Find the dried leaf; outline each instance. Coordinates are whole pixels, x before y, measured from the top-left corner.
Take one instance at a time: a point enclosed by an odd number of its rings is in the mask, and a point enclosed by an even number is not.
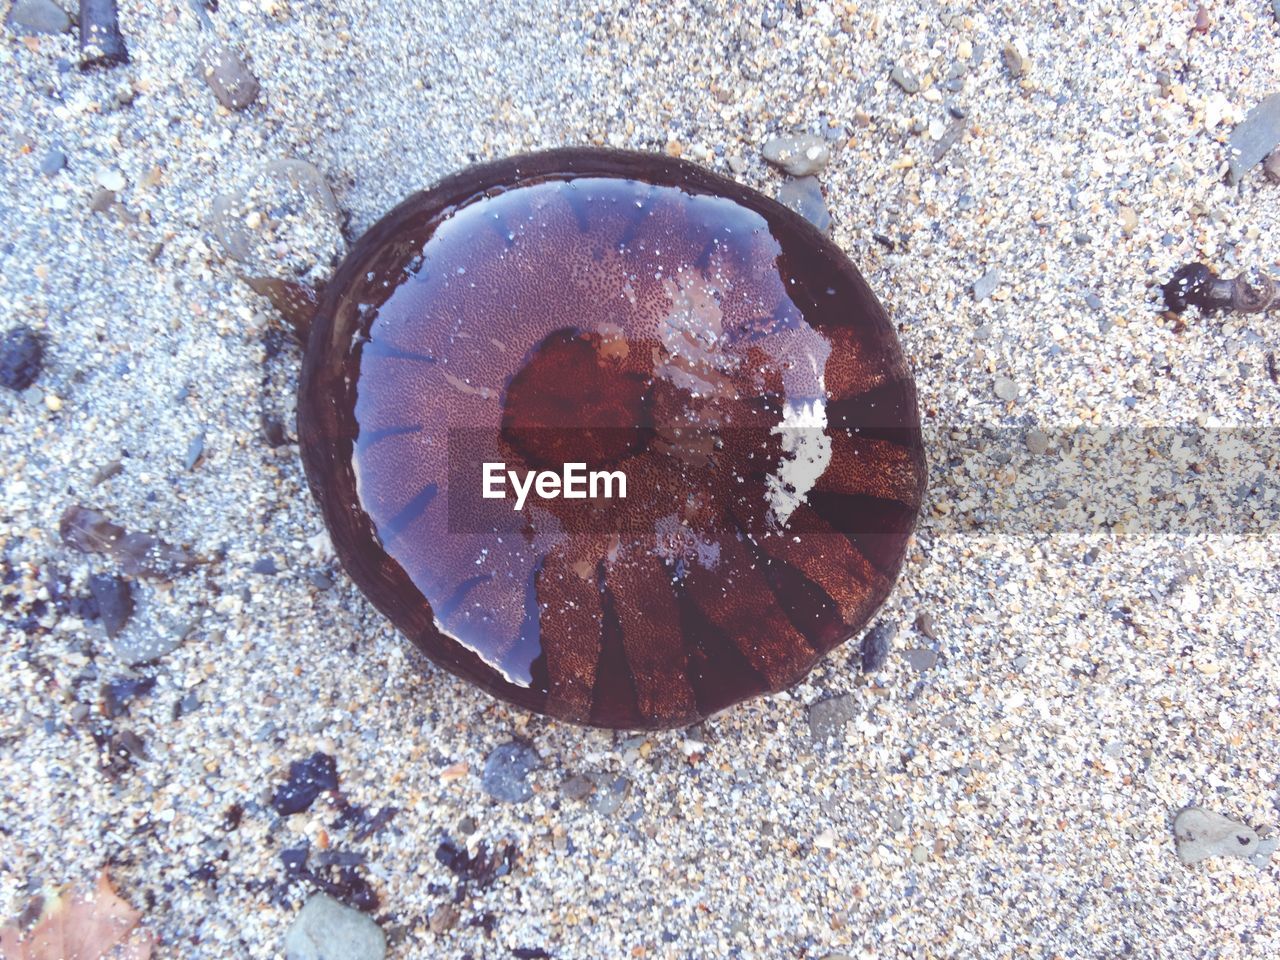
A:
[[[65,888],[47,901],[40,920],[24,939],[18,927],[12,924],[0,930],[0,956],[5,960],[147,960],[151,957],[154,940],[148,931],[136,929],[141,914],[116,894],[105,870],[99,876],[95,889]]]
[[[64,543],[84,553],[98,553],[111,557],[126,574],[157,579],[167,579],[190,570],[199,562],[199,558],[184,548],[174,546],[151,534],[129,532],[123,527],[110,521],[99,511],[74,504],[64,512],[60,521],[60,534]]]

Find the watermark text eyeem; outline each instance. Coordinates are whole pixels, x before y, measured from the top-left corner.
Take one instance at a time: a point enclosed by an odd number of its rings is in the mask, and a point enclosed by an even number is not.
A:
[[[507,497],[506,485],[508,481],[515,494],[513,511],[521,511],[531,491],[540,499],[625,499],[627,495],[627,479],[623,471],[588,471],[586,462],[572,462],[564,464],[561,472],[549,470],[539,471],[526,471],[522,477],[518,471],[507,470],[505,462],[486,462],[482,464],[483,475],[482,496],[486,499],[503,499]]]

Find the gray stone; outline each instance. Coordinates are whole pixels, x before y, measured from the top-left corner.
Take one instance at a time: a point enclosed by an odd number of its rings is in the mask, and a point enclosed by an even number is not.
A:
[[[904,651],[904,656],[910,666],[918,672],[925,672],[932,669],[937,664],[938,656],[936,651],[926,648],[915,648]]]
[[[981,301],[991,296],[1001,282],[1001,272],[999,268],[991,268],[972,284],[972,290],[975,301]]]
[[[93,213],[99,214],[107,212],[116,202],[117,196],[114,191],[104,188],[98,188],[90,197],[89,209]]]
[[[371,918],[323,893],[317,893],[308,899],[286,934],[284,945],[286,960],[383,960],[386,955],[386,939],[382,930]]]
[[[1102,309],[1103,303],[1100,297],[1094,292],[1090,291],[1085,294],[1084,301],[1089,308],[1096,311]]]
[[[51,148],[39,162],[39,171],[46,176],[53,177],[67,166],[67,156],[61,149]]]
[[[117,656],[125,663],[132,666],[154,661],[166,655],[178,647],[184,639],[183,634],[177,631],[167,632],[163,635],[148,631],[135,630],[124,632],[110,641]]]
[[[823,139],[815,135],[802,133],[776,137],[765,143],[762,153],[766,161],[780,168],[793,177],[804,177],[818,173],[824,168],[830,156],[828,147]]]
[[[814,224],[818,229],[825,233],[829,232],[832,220],[824,200],[820,184],[816,177],[809,176],[785,180],[779,188],[777,197],[780,202]]]
[[[946,127],[941,136],[933,146],[931,154],[932,161],[936,163],[942,160],[949,150],[962,138],[967,126],[961,119],[956,119]]]
[[[240,190],[215,197],[210,225],[212,232],[230,256],[250,268],[251,275],[317,282],[327,279],[329,271],[345,251],[346,244],[341,229],[342,218],[337,202],[319,170],[307,161],[284,159],[265,164]],[[270,223],[270,239],[260,228]]]
[[[1033,428],[1026,434],[1025,443],[1028,450],[1035,455],[1039,455],[1043,454],[1048,450],[1050,443],[1050,438],[1045,432],[1037,428]]]
[[[61,6],[52,0],[15,0],[6,21],[10,29],[19,35],[60,34],[71,30],[71,18]]]
[[[1242,122],[1233,129],[1228,142],[1228,182],[1232,184],[1239,183],[1243,176],[1280,144],[1280,93],[1275,93],[1265,99],[1251,110]]]
[[[1270,153],[1264,162],[1263,169],[1265,175],[1269,181],[1276,183],[1280,183],[1280,147]]]
[[[863,673],[873,673],[881,669],[887,661],[890,650],[898,629],[895,623],[881,621],[870,628],[863,636],[861,642],[861,669]]]
[[[203,457],[205,448],[205,433],[202,431],[197,434],[189,441],[184,458],[184,466],[187,471],[193,470]]]
[[[217,46],[204,49],[197,64],[197,72],[209,87],[220,104],[231,110],[243,110],[255,101],[260,91],[259,82],[241,58],[227,46]]]
[[[910,70],[901,64],[895,64],[890,75],[890,79],[904,92],[908,94],[917,94],[921,88],[921,83],[918,77]]]
[[[995,378],[993,387],[994,393],[1002,401],[1010,401],[1014,400],[1018,397],[1020,390],[1016,382],[1009,378],[1003,376],[999,376]]]
[[[851,694],[844,694],[816,702],[808,708],[808,719],[811,739],[814,744],[823,744],[833,736],[840,736],[845,726],[859,713],[855,697]]]
[[[1280,843],[1280,838],[1273,837],[1260,840],[1254,852],[1249,858],[1250,862],[1259,868],[1263,868],[1267,867],[1272,856]]]
[[[1014,42],[1009,42],[1004,47],[1002,53],[1003,59],[1011,77],[1016,79],[1025,75],[1030,67],[1030,61]]]
[[[526,779],[530,773],[541,765],[539,756],[532,746],[522,741],[510,741],[495,747],[486,760],[481,780],[482,788],[493,798],[503,802],[520,803],[532,798],[533,792]]]
[[[914,626],[923,635],[930,640],[936,641],[938,637],[935,622],[933,617],[928,611],[922,611],[917,615]]]
[[[589,802],[592,809],[597,813],[603,816],[612,816],[618,811],[629,792],[631,781],[623,775],[606,782],[602,781],[597,791]]]
[[[562,796],[572,800],[583,800],[595,790],[595,785],[591,779],[581,774],[575,774],[564,781],[560,788]]]
[[[122,632],[132,614],[134,607],[131,583],[124,578],[110,574],[95,574],[89,578],[88,585],[90,592],[98,606],[100,621],[108,637],[114,639]]]
[[[1260,843],[1256,832],[1246,825],[1204,808],[1193,806],[1180,811],[1173,822],[1177,853],[1182,863],[1191,864],[1213,856],[1234,856],[1249,859],[1257,852]]]

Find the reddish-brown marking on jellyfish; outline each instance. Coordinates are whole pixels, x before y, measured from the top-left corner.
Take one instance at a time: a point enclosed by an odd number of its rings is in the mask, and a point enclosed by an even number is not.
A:
[[[299,432],[307,474],[345,568],[374,603],[437,663],[512,703],[577,723],[623,728],[671,727],[690,723],[743,699],[794,684],[825,653],[857,633],[891,590],[922,500],[924,465],[914,387],[886,314],[849,260],[805,221],[763,196],[692,165],[663,157],[599,150],[561,150],[474,167],[401,204],[356,243],[321,299],[299,389]],[[482,496],[482,464],[499,462],[519,475],[577,464],[626,475],[626,497],[529,497],[524,503]]]

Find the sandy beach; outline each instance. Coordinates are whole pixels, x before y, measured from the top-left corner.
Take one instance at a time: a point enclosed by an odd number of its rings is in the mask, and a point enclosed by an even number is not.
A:
[[[1277,313],[1165,314],[1159,287],[1185,262],[1280,278],[1280,187],[1257,166],[1229,172],[1231,136],[1280,86],[1280,12],[1269,0],[1116,2],[584,3],[373,0],[121,0],[119,22],[130,62],[82,71],[73,0],[51,30],[16,26],[6,0],[0,74],[0,334],[24,326],[44,344],[34,382],[0,394],[0,911],[13,918],[43,891],[108,875],[164,958],[379,958],[450,958],[603,958],[1280,957],[1280,861],[1265,841],[1280,834],[1280,660]],[[735,707],[692,728],[646,735],[582,729],[511,708],[426,661],[343,574],[304,476],[296,445],[295,400],[302,352],[278,312],[239,278],[254,268],[229,247],[217,200],[242,196],[275,160],[305,160],[327,188],[300,201],[287,244],[251,253],[320,282],[352,241],[406,195],[474,162],[563,145],[610,146],[678,155],[771,195],[800,187],[761,154],[774,136],[816,135],[830,154],[816,174],[831,231],[889,310],[916,378],[929,460],[929,494],[899,583],[873,623],[895,632],[884,668],[864,674],[855,638],[792,690]],[[76,505],[186,551],[158,574],[67,543],[65,512]],[[1188,805],[1218,813],[1263,839],[1248,855],[1180,861],[1172,821]],[[324,891],[377,927],[351,922],[318,953],[299,947],[301,907]],[[1214,464],[1173,442],[1178,431],[1252,440],[1211,499]],[[258,88],[214,91],[208,50],[229,50]],[[304,784],[289,767],[319,754],[321,787],[298,813],[280,812]],[[1133,462],[1160,463],[1147,499]]]

